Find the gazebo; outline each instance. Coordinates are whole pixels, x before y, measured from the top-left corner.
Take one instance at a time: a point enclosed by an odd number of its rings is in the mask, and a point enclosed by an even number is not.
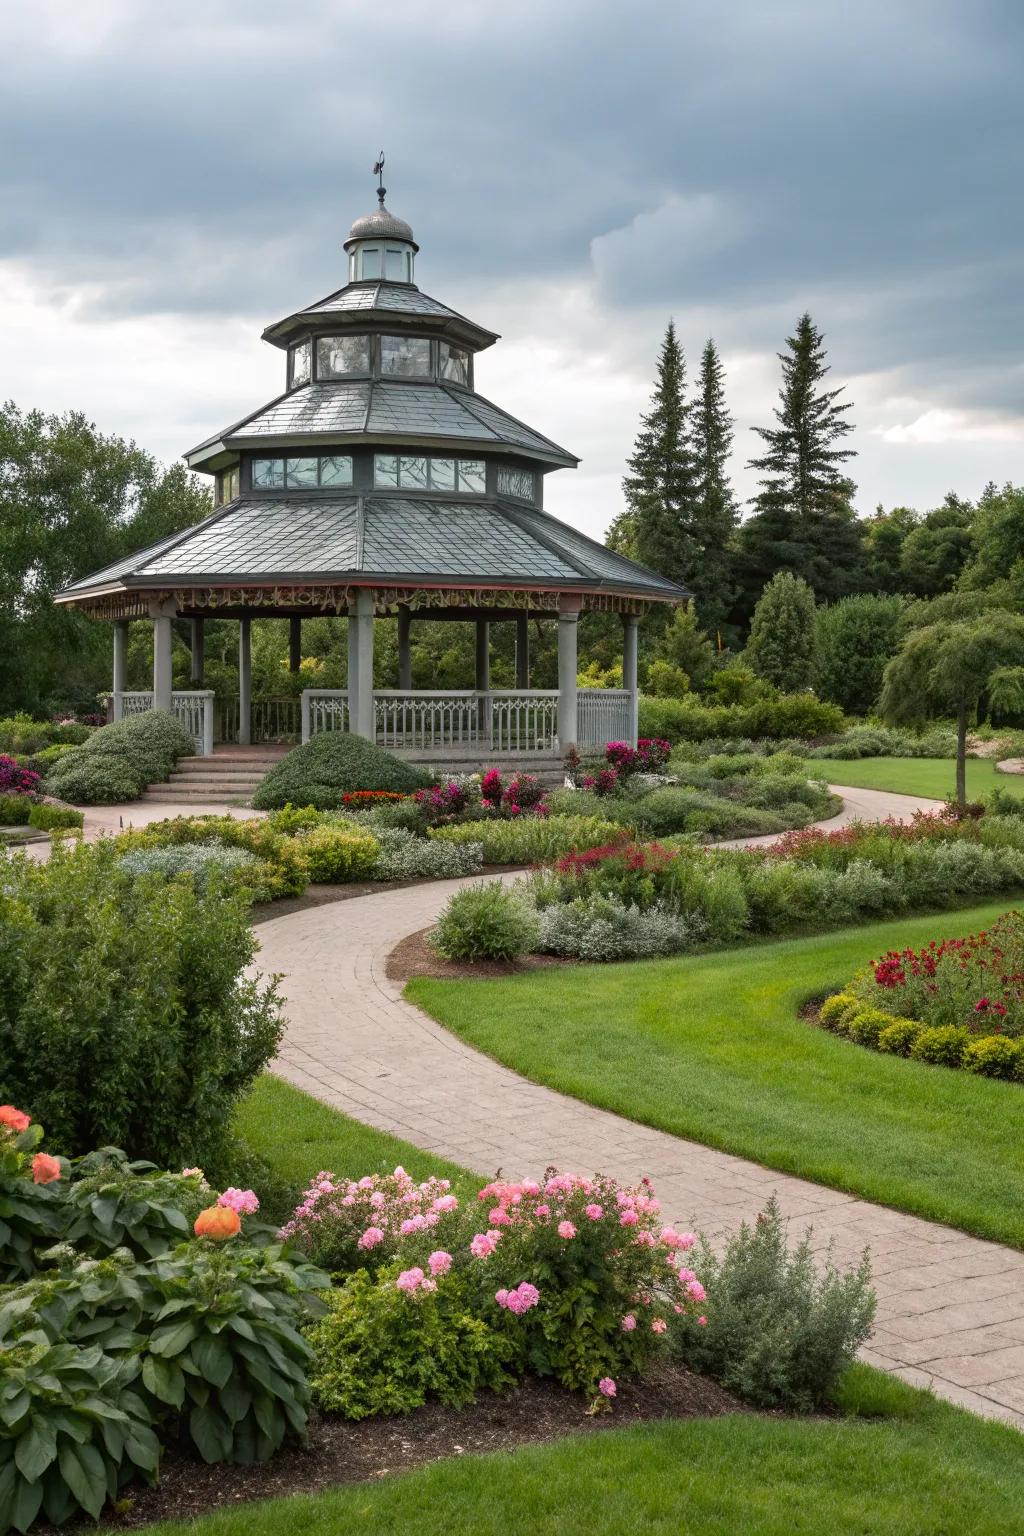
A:
[[[239,743],[251,741],[251,621],[276,616],[290,623],[290,666],[299,669],[303,616],[347,617],[349,686],[344,690],[307,689],[302,693],[301,736],[343,728],[424,760],[473,762],[506,754],[548,754],[637,736],[637,621],[653,603],[678,604],[690,595],[674,583],[597,543],[543,510],[545,474],[579,463],[574,456],[475,391],[475,359],[499,337],[425,293],[413,281],[417,246],[410,225],[389,213],[381,184],[376,210],[356,220],[345,242],[349,281],[335,292],[267,327],[262,338],[286,353],[285,392],[186,453],[187,466],[214,478],[214,512],[202,522],[70,585],[55,598],[114,624],[112,716],[154,707],[173,711],[193,733],[200,755],[213,751],[213,694],[203,687],[204,619],[237,619],[239,627]],[[410,625],[445,618],[475,624],[475,688],[461,691],[413,691],[410,656]],[[577,625],[580,614],[596,609],[622,615],[624,687],[620,690],[577,688]],[[558,625],[558,689],[530,688],[529,618],[549,619]],[[126,691],[127,625],[142,619],[153,631],[152,690]],[[490,687],[489,626],[502,620],[516,623],[515,689]],[[399,646],[397,687],[374,689],[374,620],[397,617]],[[172,623],[190,623],[192,689],[172,688]]]

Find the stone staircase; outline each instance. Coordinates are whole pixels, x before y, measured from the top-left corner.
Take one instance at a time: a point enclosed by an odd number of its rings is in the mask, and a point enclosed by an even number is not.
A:
[[[184,757],[179,760],[168,782],[151,785],[143,794],[142,800],[150,802],[217,805],[224,804],[248,804],[253,793],[265,775],[280,759],[285,749],[265,748],[220,748],[212,756]]]

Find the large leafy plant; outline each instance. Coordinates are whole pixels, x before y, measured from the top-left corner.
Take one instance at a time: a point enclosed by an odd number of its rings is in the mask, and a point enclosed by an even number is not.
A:
[[[69,1244],[100,1254],[126,1247],[139,1257],[156,1257],[190,1236],[193,1219],[207,1201],[202,1188],[202,1174],[182,1175],[160,1172],[151,1162],[131,1161],[118,1148],[102,1148],[76,1161],[71,1178],[62,1195],[62,1235]]]
[[[43,1135],[42,1127],[29,1122],[28,1116],[9,1105],[0,1106],[0,1284],[9,1283],[31,1275],[34,1268],[34,1251],[37,1245],[51,1242],[60,1231],[61,1217],[58,1197],[50,1183],[32,1178],[32,1164]]]

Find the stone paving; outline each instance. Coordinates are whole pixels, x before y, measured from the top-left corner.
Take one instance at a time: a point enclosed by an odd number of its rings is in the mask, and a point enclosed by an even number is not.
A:
[[[601,1171],[633,1183],[645,1172],[653,1179],[668,1217],[719,1236],[755,1215],[773,1191],[798,1230],[812,1222],[818,1247],[832,1242],[837,1260],[851,1263],[869,1245],[879,1302],[876,1330],[863,1359],[959,1404],[1024,1428],[1024,1254],[924,1221],[637,1124],[529,1082],[461,1042],[401,997],[401,986],[386,978],[386,956],[403,937],[430,924],[460,881],[447,881],[369,895],[266,921],[258,925],[261,970],[282,973],[288,1028],[276,1070],[295,1085],[353,1117],[486,1175],[535,1175],[549,1164],[580,1172]],[[927,808],[929,802],[857,790],[852,812],[866,818]]]

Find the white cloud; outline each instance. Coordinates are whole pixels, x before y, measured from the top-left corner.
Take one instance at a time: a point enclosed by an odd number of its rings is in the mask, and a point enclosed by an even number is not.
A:
[[[995,419],[978,412],[935,408],[929,408],[910,421],[872,428],[872,434],[888,444],[930,445],[952,443],[1005,443],[1024,442],[1024,417]]]

